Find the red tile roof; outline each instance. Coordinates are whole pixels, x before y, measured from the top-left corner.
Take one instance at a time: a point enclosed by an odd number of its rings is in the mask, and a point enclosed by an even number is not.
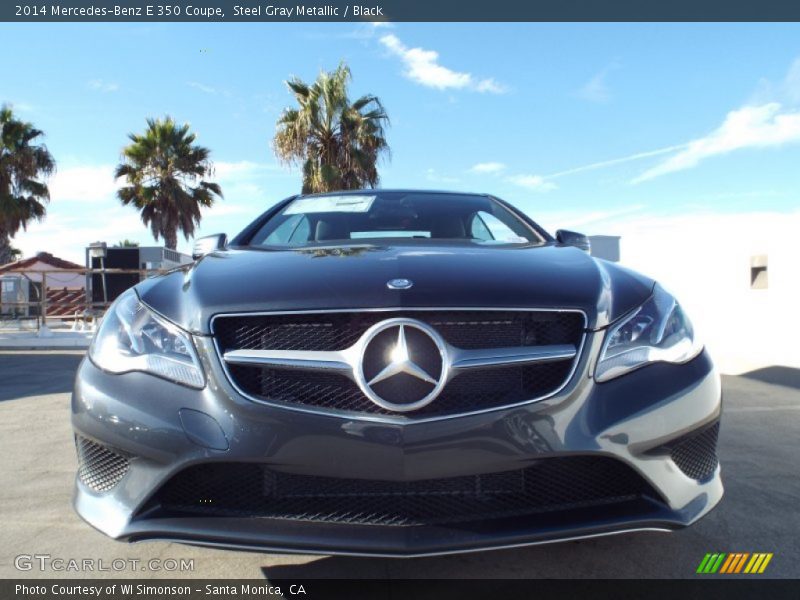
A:
[[[0,266],[0,274],[10,272],[20,271],[30,268],[38,262],[44,263],[56,269],[80,269],[84,266],[57,257],[47,252],[40,252],[34,257],[20,260]]]

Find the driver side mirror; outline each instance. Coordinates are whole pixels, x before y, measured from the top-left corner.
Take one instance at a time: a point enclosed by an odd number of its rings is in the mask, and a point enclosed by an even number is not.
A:
[[[556,238],[559,243],[563,245],[576,247],[588,253],[591,249],[591,244],[588,236],[577,232],[560,229],[556,233]]]
[[[226,234],[222,233],[202,237],[195,240],[193,245],[192,256],[193,260],[196,260],[206,255],[215,251],[225,249],[227,242],[227,238]]]

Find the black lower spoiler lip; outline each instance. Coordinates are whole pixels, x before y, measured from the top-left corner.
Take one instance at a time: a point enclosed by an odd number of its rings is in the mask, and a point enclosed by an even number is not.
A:
[[[119,540],[133,543],[157,540],[207,547],[224,548],[245,551],[302,554],[405,558],[434,556],[513,548],[637,532],[669,532],[685,527],[691,520],[690,516],[673,511],[660,501],[644,498],[617,504],[592,507],[559,513],[557,519],[549,512],[528,517],[442,526],[391,527],[308,522],[271,519],[242,519],[222,517],[204,517],[146,518],[133,521]]]

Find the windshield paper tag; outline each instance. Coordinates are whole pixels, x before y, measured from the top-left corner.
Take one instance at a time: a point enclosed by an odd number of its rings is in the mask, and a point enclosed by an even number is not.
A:
[[[329,196],[302,198],[296,200],[284,210],[284,215],[332,212],[349,213],[365,213],[369,211],[375,198],[375,195],[369,196],[344,195],[340,196]]]

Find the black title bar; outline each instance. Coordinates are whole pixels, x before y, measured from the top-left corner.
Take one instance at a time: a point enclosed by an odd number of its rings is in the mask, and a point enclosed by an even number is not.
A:
[[[276,0],[169,0],[162,2],[151,0],[75,0],[37,1],[3,0],[0,4],[0,21],[17,22],[348,22],[371,21],[426,22],[640,22],[671,21],[675,22],[800,21],[800,2],[793,0],[419,0],[381,0],[312,2]]]
[[[626,600],[630,599],[667,600],[685,599],[690,600],[796,600],[800,589],[798,580],[774,580],[745,577],[737,580],[720,578],[669,580],[496,580],[477,579],[445,580],[315,579],[311,578],[289,579],[271,577],[267,580],[108,579],[33,579],[0,580],[0,597],[4,600],[163,600],[329,600],[333,599],[366,600],[405,598],[416,600],[562,600],[566,598],[584,598],[594,600]],[[303,571],[303,566],[291,566],[293,571]],[[284,567],[274,567],[279,571]]]

